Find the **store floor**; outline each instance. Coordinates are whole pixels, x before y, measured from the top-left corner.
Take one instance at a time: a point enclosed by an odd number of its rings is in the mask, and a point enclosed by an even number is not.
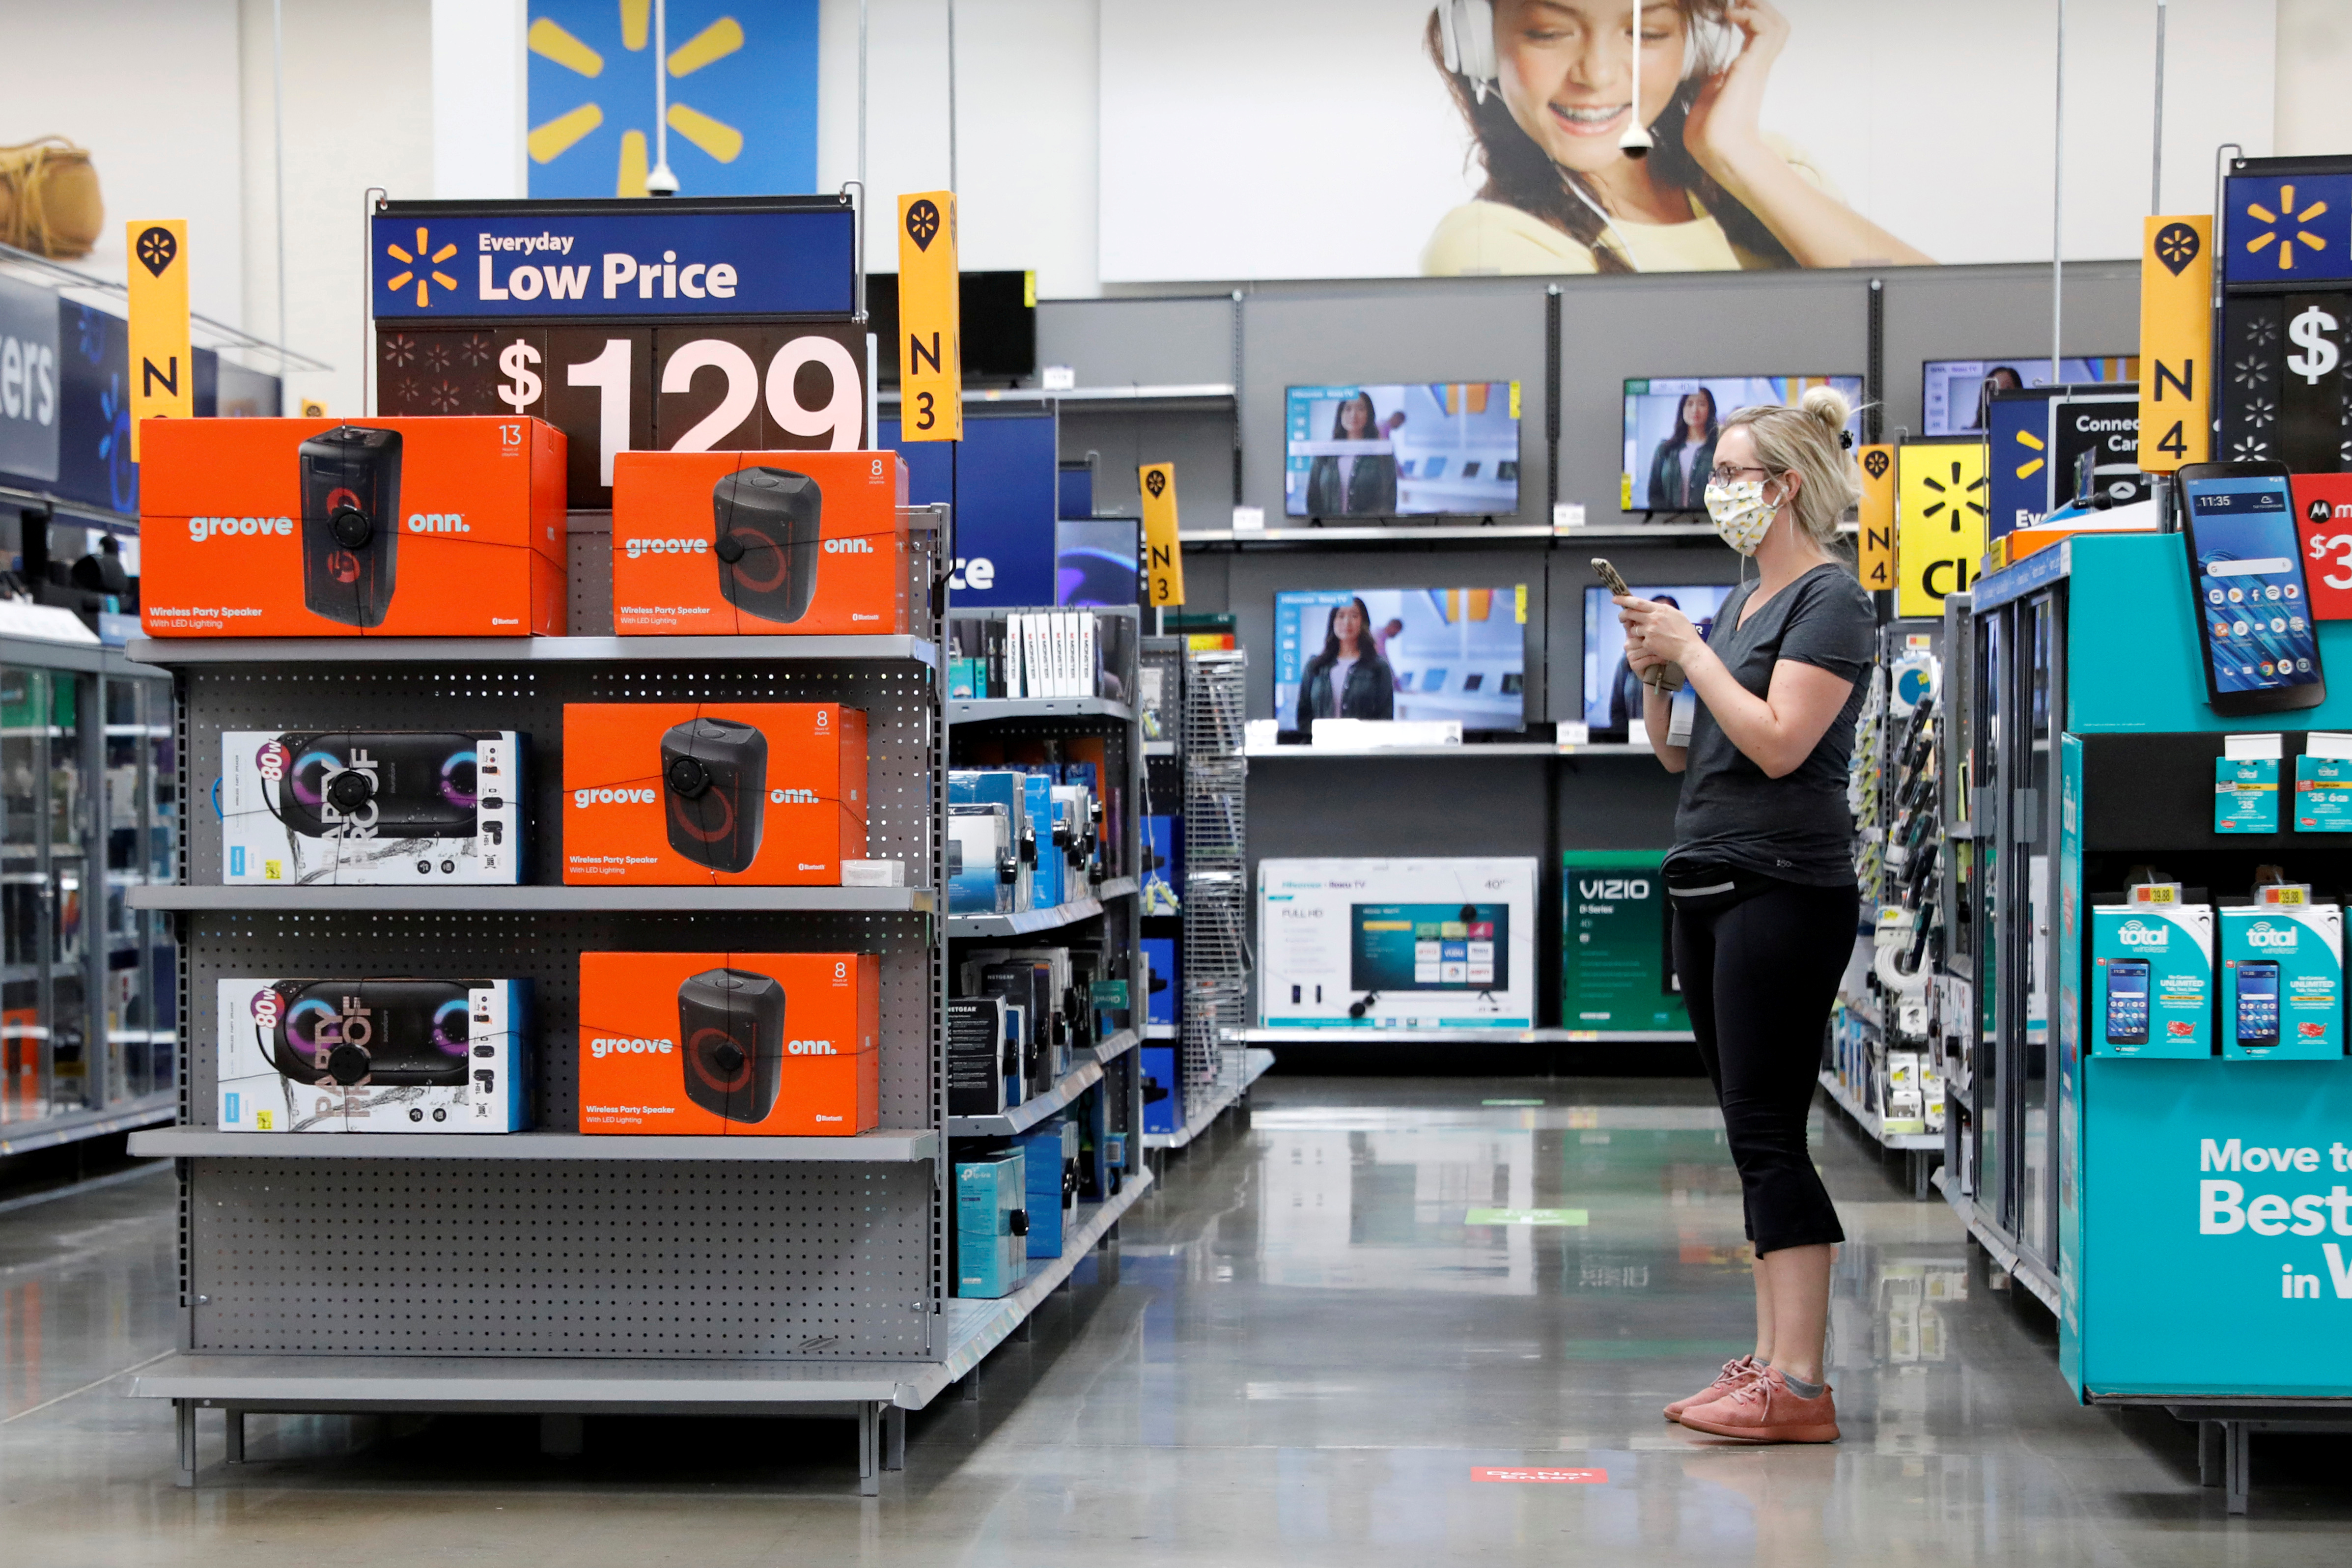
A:
[[[0,1215],[0,1560],[30,1564],[404,1564],[467,1560],[581,1568],[854,1561],[898,1564],[1422,1563],[1963,1562],[2261,1564],[2340,1561],[2352,1511],[2352,1447],[2332,1439],[2258,1446],[2252,1518],[2227,1520],[2221,1492],[2198,1487],[2190,1431],[2163,1416],[2076,1408],[2059,1383],[2047,1314],[1990,1288],[1985,1265],[1942,1204],[1913,1204],[1832,1112],[1816,1140],[1852,1238],[1838,1261],[1832,1361],[1846,1438],[1834,1447],[1753,1449],[1701,1439],[1661,1421],[1658,1405],[1701,1384],[1750,1328],[1736,1184],[1703,1086],[1677,1081],[1273,1079],[1257,1086],[1255,1118],[1173,1160],[1165,1186],[1128,1217],[1115,1285],[1094,1266],[984,1368],[980,1401],[950,1394],[911,1421],[908,1469],[860,1501],[845,1424],[591,1419],[583,1457],[541,1458],[530,1419],[250,1418],[251,1464],[224,1466],[217,1417],[204,1418],[201,1488],[175,1489],[169,1406],[125,1398],[123,1373],[169,1347],[174,1284],[170,1182],[153,1175]],[[1570,1224],[1465,1225],[1474,1209],[1566,1210]],[[1481,1467],[1601,1472],[1557,1483],[1475,1480]]]

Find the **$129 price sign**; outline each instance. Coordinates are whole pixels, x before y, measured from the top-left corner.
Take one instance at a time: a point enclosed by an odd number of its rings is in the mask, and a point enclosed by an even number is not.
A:
[[[567,437],[569,506],[576,510],[609,509],[613,458],[622,450],[853,450],[866,447],[866,331],[846,321],[722,327],[404,327],[378,332],[379,413],[389,417],[521,415],[543,418]]]

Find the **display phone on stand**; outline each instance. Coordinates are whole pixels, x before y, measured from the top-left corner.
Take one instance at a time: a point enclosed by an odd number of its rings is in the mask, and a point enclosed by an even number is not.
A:
[[[2179,470],[2184,528],[2210,704],[2217,715],[2240,716],[2312,708],[2326,700],[2326,683],[2285,466],[2270,462],[2189,464]]]
[[[2148,1010],[2149,963],[2140,960],[2110,960],[2106,966],[2106,1004],[2105,1037],[2109,1044],[2146,1044],[2148,1040]]]
[[[2237,1015],[2235,1023],[2237,1042],[2242,1047],[2266,1047],[2279,1044],[2278,982],[2280,966],[2273,961],[2241,961],[2236,967]]]

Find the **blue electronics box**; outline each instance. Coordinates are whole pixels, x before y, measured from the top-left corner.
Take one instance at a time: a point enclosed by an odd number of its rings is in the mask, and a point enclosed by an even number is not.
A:
[[[1178,1047],[1172,1044],[1157,1045],[1146,1044],[1139,1048],[1144,1082],[1143,1130],[1148,1133],[1172,1134],[1181,1130],[1183,1122],[1182,1089],[1178,1069]]]
[[[1005,809],[1017,844],[1030,821],[1029,795],[1035,792],[1029,789],[1027,776],[1017,771],[995,769],[953,769],[949,773],[949,797],[950,805],[996,804]],[[1035,858],[1024,849],[1020,859],[1019,879],[1012,891],[1011,910],[1017,911],[1037,907],[1033,901],[1033,865]]]
[[[1026,1273],[1025,1206],[1025,1162],[1018,1148],[956,1163],[957,1224],[957,1296],[972,1299],[997,1299],[1017,1289]]]
[[[1075,1205],[1078,1128],[1074,1121],[1057,1119],[1017,1138],[1025,1163],[1026,1210],[1029,1216],[1026,1256],[1031,1258],[1058,1258],[1065,1249],[1067,1223]]]

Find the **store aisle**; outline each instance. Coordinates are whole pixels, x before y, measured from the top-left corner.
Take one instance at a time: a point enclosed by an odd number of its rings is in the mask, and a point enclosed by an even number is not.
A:
[[[973,1564],[1547,1563],[2086,1562],[2288,1563],[2333,1551],[2352,1514],[2341,1443],[2258,1447],[2254,1518],[2225,1521],[2221,1493],[2198,1488],[2189,1432],[2163,1416],[2074,1408],[2056,1375],[2046,1318],[1996,1293],[1947,1208],[1909,1202],[1840,1122],[1822,1126],[1816,1145],[1853,1237],[1839,1260],[1832,1363],[1847,1438],[1833,1448],[1750,1450],[1686,1436],[1656,1411],[1743,1348],[1748,1322],[1736,1185],[1702,1085],[1665,1082],[1275,1079],[1259,1085],[1253,1127],[1224,1131],[1172,1163],[1164,1190],[1128,1219],[1116,1285],[1095,1268],[987,1367],[977,1404],[950,1395],[913,1419],[908,1467],[876,1502],[856,1500],[847,1428],[833,1423],[590,1421],[585,1456],[542,1458],[528,1419],[252,1418],[250,1466],[221,1467],[217,1421],[204,1422],[205,1487],[173,1489],[169,1408],[122,1397],[119,1373],[167,1347],[174,1276],[169,1181],[152,1178],[0,1215],[0,1517],[11,1561],[83,1563],[393,1564],[478,1556],[512,1565],[691,1563],[697,1568],[816,1561]],[[1605,1482],[1476,1482],[1478,1467],[1602,1470]],[[1465,1225],[1474,1210],[1521,1211],[1490,1218],[1584,1221]]]

